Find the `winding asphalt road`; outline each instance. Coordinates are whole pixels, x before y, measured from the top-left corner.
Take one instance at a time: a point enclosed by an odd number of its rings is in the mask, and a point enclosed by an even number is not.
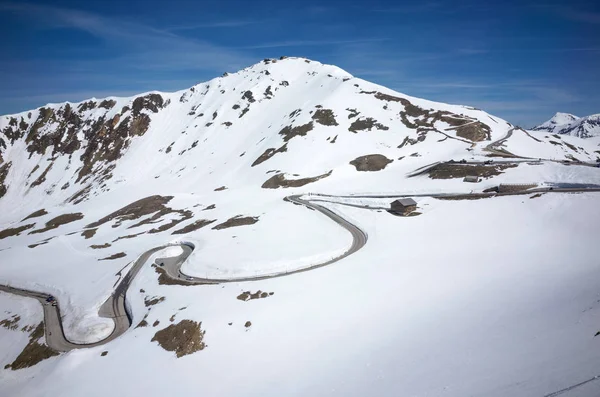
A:
[[[0,291],[6,292],[37,299],[43,306],[46,335],[46,343],[53,349],[60,352],[64,352],[76,349],[93,347],[105,344],[120,336],[130,328],[132,323],[132,317],[127,307],[126,300],[126,293],[135,277],[153,254],[172,245],[165,245],[148,250],[141,255],[117,284],[113,293],[99,309],[99,317],[110,318],[114,321],[114,328],[110,335],[104,339],[94,343],[80,344],[69,341],[64,333],[59,304],[55,306],[45,303],[50,294],[0,284]],[[315,201],[327,202],[326,197],[353,198],[393,198],[415,196],[441,197],[466,196],[462,194],[455,194],[383,195],[375,196],[344,196],[312,195],[310,200],[304,199],[302,195],[294,195],[286,197],[286,201],[315,210],[323,214],[351,233],[352,237],[352,244],[345,252],[333,258],[307,267],[289,271],[257,276],[220,279],[195,277],[185,274],[181,271],[181,266],[194,250],[194,246],[189,243],[175,244],[182,248],[182,253],[173,257],[155,259],[154,263],[163,268],[167,276],[179,284],[196,285],[253,281],[285,276],[312,270],[332,264],[358,251],[366,244],[368,237],[366,233],[358,227],[326,207],[315,203]],[[528,194],[540,192],[600,192],[600,186],[583,185],[571,187],[547,187],[532,189],[522,192],[516,192],[500,194],[496,193],[482,194],[487,196]],[[377,208],[356,204],[339,203],[361,208],[372,209]],[[481,192],[472,195],[482,196]]]
[[[110,318],[114,321],[114,328],[110,335],[104,339],[94,343],[80,344],[69,341],[65,336],[60,311],[60,305],[53,306],[46,303],[46,299],[52,295],[46,293],[18,288],[4,285],[0,285],[0,291],[37,299],[43,305],[46,343],[49,347],[61,353],[75,349],[93,347],[105,344],[120,336],[129,329],[132,323],[132,317],[126,305],[126,293],[132,282],[140,270],[153,254],[172,245],[166,245],[148,250],[141,255],[117,285],[113,293],[99,309],[99,317]],[[366,244],[367,234],[355,225],[328,209],[320,205],[311,203],[297,195],[286,197],[286,200],[296,204],[303,205],[311,209],[318,211],[327,216],[351,233],[353,240],[350,248],[340,255],[326,261],[304,268],[291,271],[259,276],[222,279],[216,279],[192,277],[181,272],[181,265],[193,251],[194,247],[190,243],[175,244],[182,248],[182,253],[174,257],[156,259],[155,263],[161,264],[167,276],[179,283],[195,285],[262,280],[304,272],[332,264],[356,252]]]

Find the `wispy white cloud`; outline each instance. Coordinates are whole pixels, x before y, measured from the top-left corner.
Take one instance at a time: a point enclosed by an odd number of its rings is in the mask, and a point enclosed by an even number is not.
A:
[[[115,55],[113,59],[104,61],[105,63],[127,68],[140,69],[170,69],[174,70],[182,68],[203,69],[217,69],[224,70],[235,67],[240,67],[250,62],[250,58],[237,50],[220,46],[204,41],[178,35],[170,31],[158,29],[141,23],[123,19],[109,18],[100,15],[82,11],[42,5],[23,3],[3,3],[0,8],[36,20],[40,27],[52,29],[57,27],[70,28],[84,31],[104,41],[115,48]]]
[[[164,30],[171,32],[178,31],[183,31],[203,29],[210,28],[233,28],[259,24],[267,23],[271,20],[225,20],[223,21],[219,21],[187,25],[175,26],[170,27]]]
[[[367,43],[382,42],[388,40],[388,38],[364,38],[366,39],[344,40],[298,40],[277,42],[265,43],[241,47],[241,48],[246,49],[258,49],[271,48],[290,47],[313,46],[327,46],[348,44]]]

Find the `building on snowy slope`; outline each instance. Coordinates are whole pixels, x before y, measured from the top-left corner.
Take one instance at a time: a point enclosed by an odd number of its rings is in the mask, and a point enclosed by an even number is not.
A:
[[[463,180],[464,182],[477,183],[479,182],[479,177],[477,176],[465,176]]]
[[[416,210],[417,204],[413,199],[409,198],[401,198],[403,199],[398,199],[394,201],[390,204],[390,212],[401,215],[406,215]]]

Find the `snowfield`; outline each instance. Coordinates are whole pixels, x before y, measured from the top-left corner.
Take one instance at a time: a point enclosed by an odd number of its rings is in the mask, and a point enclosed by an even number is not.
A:
[[[170,246],[151,255],[128,287],[125,302],[132,325],[123,335],[101,346],[71,350],[18,369],[0,369],[0,396],[77,396],[186,394],[193,390],[208,396],[366,396],[547,396],[565,389],[564,396],[600,396],[599,370],[600,292],[600,248],[597,243],[600,195],[592,189],[569,193],[555,191],[474,199],[438,199],[431,195],[480,193],[504,186],[573,184],[600,185],[600,140],[523,130],[480,110],[410,97],[354,77],[337,67],[299,58],[269,60],[175,93],[153,92],[130,98],[95,99],[77,104],[63,103],[0,118],[0,284],[51,294],[58,299],[64,334],[69,341],[85,344],[101,341],[112,333],[116,323],[97,312],[141,255],[157,246],[190,243],[195,249],[180,266],[183,274],[217,283],[202,285],[167,282],[155,260],[183,255],[182,247]],[[0,368],[13,363],[29,343],[33,327],[43,322],[42,306],[35,300],[0,292]],[[362,249],[328,266],[287,276],[231,283],[230,278],[263,277],[304,269],[342,255],[355,241],[348,231],[319,211],[283,199],[294,194],[326,208],[365,232],[369,239]],[[386,211],[394,197],[410,195],[417,201],[417,216],[396,216]],[[175,328],[191,321],[203,331],[194,351],[179,352],[193,343]],[[463,182],[463,175],[479,175],[479,183]],[[20,316],[18,327],[6,326],[15,315]]]

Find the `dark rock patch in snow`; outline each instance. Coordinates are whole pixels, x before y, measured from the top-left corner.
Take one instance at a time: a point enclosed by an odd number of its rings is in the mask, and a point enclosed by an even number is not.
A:
[[[33,218],[40,217],[45,215],[49,213],[44,209],[40,209],[40,210],[34,212],[29,215],[22,220],[23,221]]]
[[[123,252],[119,252],[104,258],[98,259],[98,261],[113,260],[125,257],[127,255]]]
[[[98,245],[91,245],[90,248],[93,249],[102,249],[106,248],[111,247],[111,244],[109,243],[104,243],[106,244]]]
[[[185,216],[189,213],[189,211],[175,210],[165,205],[170,202],[173,196],[164,196],[154,195],[136,201],[106,216],[95,222],[90,223],[86,228],[94,228],[102,225],[115,219],[116,223],[113,227],[118,227],[122,222],[137,219],[147,215],[154,214],[153,216],[128,228],[132,228],[158,220],[163,216],[175,212]]]
[[[190,320],[183,320],[177,324],[170,324],[167,328],[157,331],[151,341],[157,341],[160,346],[165,350],[174,352],[178,358],[204,349],[207,345],[203,342],[205,333],[201,328],[201,323]]]
[[[42,321],[30,335],[30,340],[23,350],[12,363],[5,366],[5,369],[9,369],[16,370],[31,367],[48,358],[59,355],[59,353],[50,348],[45,344],[41,343],[40,340],[44,335],[44,324]]]
[[[21,226],[14,228],[10,228],[0,231],[0,240],[9,237],[15,236],[19,236],[21,232],[33,228],[35,225],[35,223],[31,224]]]
[[[456,135],[474,142],[477,142],[491,139],[491,131],[489,126],[478,121],[473,123],[462,126],[456,127]]]
[[[211,228],[215,230],[220,230],[232,227],[255,224],[259,219],[259,217],[250,217],[252,216],[245,217],[241,215],[236,215],[238,216],[233,217],[222,223]]]
[[[33,182],[32,181],[31,187],[33,187],[37,186],[41,184],[46,181],[46,176],[53,166],[53,164],[55,163],[51,162],[39,177]]]
[[[101,108],[107,109],[111,109],[112,108],[116,105],[116,101],[114,100],[103,100],[98,106]]]
[[[262,188],[269,189],[285,188],[294,187],[300,187],[327,177],[331,175],[333,171],[329,171],[329,172],[318,176],[306,178],[296,179],[287,179],[283,173],[276,174],[263,183]]]
[[[338,124],[335,118],[333,111],[329,109],[319,109],[313,114],[312,119],[321,124],[327,126],[337,126]]]
[[[0,166],[0,198],[2,198],[6,193],[8,189],[8,188],[5,183],[7,175],[12,165],[12,162],[8,162]]]
[[[41,229],[35,230],[28,234],[36,234],[45,232],[51,230],[55,229],[63,225],[83,219],[84,215],[81,213],[71,213],[67,214],[60,215],[46,222],[45,227]]]
[[[0,321],[0,327],[3,327],[9,330],[17,330],[19,326],[19,322],[21,319],[20,315],[15,314],[10,317],[6,319]]]
[[[377,171],[382,170],[390,163],[394,161],[394,160],[388,158],[383,155],[379,154],[373,154],[369,155],[361,156],[351,161],[350,164],[354,166],[357,171]]]
[[[46,239],[45,239],[33,244],[29,245],[28,244],[28,248],[32,249],[42,245],[44,245],[46,244],[55,237],[51,237]]]
[[[97,228],[93,228],[91,229],[87,229],[82,231],[81,236],[86,238],[84,239],[87,239],[92,238],[96,233],[97,232]]]
[[[147,297],[144,299],[144,303],[146,307],[154,306],[155,305],[162,302],[166,299],[163,295],[163,297],[156,297],[157,296],[150,298],[151,297]]]
[[[253,167],[260,164],[269,159],[273,156],[278,153],[286,152],[287,150],[287,143],[277,149],[273,148],[269,148],[255,160],[251,166],[252,167]]]
[[[279,135],[282,135],[285,142],[287,142],[291,139],[297,136],[306,136],[307,132],[313,130],[313,122],[309,122],[309,123],[302,125],[294,127],[288,126],[284,127],[279,133]]]
[[[517,164],[494,164],[490,165],[470,164],[459,164],[443,163],[437,165],[429,170],[428,169],[429,178],[434,179],[444,179],[463,178],[467,176],[477,176],[481,178],[490,178],[502,174],[504,170],[517,167]]]
[[[371,131],[373,127],[379,130],[389,130],[389,127],[377,122],[378,121],[372,118],[368,117],[366,118],[360,118],[354,121],[349,127],[349,131],[356,133],[364,130]]]
[[[186,234],[204,227],[216,221],[217,220],[212,220],[200,219],[184,227],[173,232],[172,233],[173,235],[180,234]]]
[[[273,292],[264,292],[260,290],[256,291],[258,292],[252,293],[250,291],[246,291],[237,296],[237,299],[243,301],[247,301],[257,299],[261,299],[266,298],[273,295],[275,293]]]

